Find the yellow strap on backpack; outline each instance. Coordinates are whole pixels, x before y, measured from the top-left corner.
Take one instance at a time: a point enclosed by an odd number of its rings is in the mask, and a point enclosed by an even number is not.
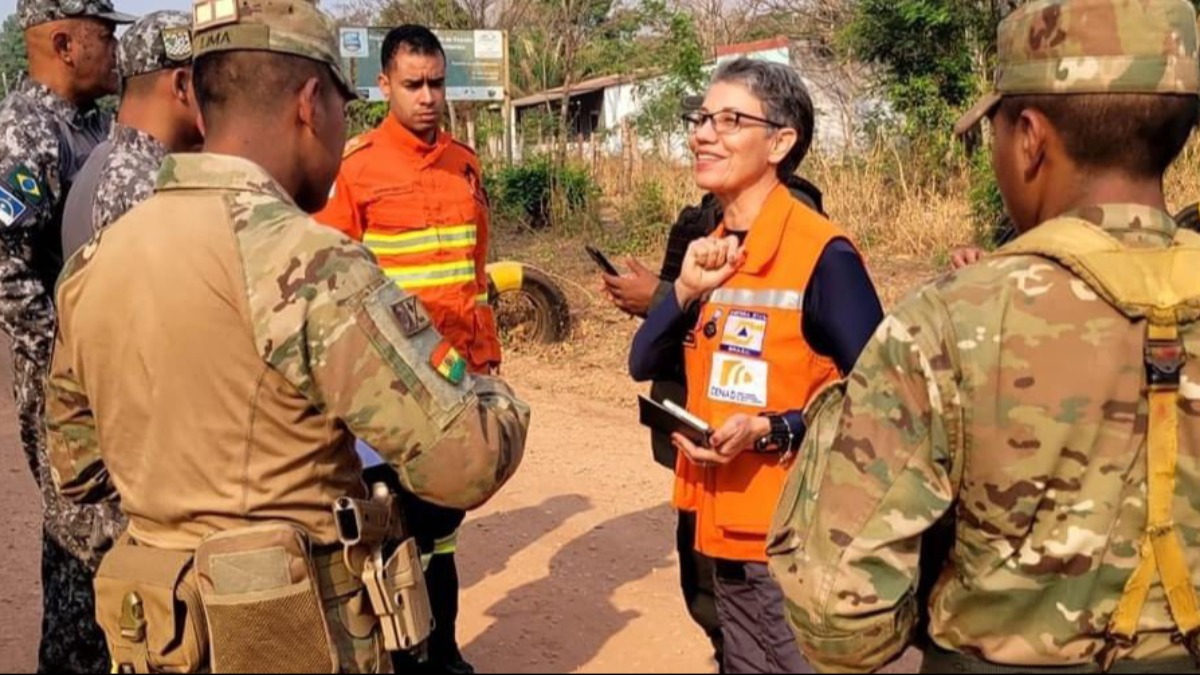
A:
[[[1172,513],[1175,494],[1178,453],[1178,395],[1182,370],[1187,354],[1179,337],[1177,325],[1149,323],[1145,354],[1149,402],[1147,527],[1139,551],[1139,563],[1128,582],[1108,628],[1109,644],[1098,654],[1100,664],[1107,672],[1122,650],[1133,646],[1139,621],[1157,570],[1163,584],[1171,614],[1189,652],[1200,662],[1200,606]]]

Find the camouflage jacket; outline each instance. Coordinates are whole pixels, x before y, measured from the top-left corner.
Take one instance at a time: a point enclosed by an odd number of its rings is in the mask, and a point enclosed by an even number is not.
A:
[[[512,476],[522,457],[529,410],[497,379],[465,375],[466,361],[446,345],[419,301],[391,284],[365,247],[309,218],[266,171],[244,159],[210,154],[169,155],[160,173],[156,194],[130,211],[71,258],[58,288],[60,323],[46,396],[48,446],[56,484],[66,497],[84,503],[119,498],[130,519],[129,532],[139,543],[189,551],[208,535],[259,520],[287,521],[308,532],[315,545],[338,542],[331,506],[341,496],[365,496],[354,437],[367,441],[397,469],[407,490],[442,507],[473,508],[488,499]]]
[[[114,222],[132,208],[152,195],[159,170],[169,151],[165,146],[146,132],[117,123],[113,127],[111,136],[112,148],[99,174],[93,212],[93,231],[98,231]]]
[[[111,119],[93,107],[79,108],[28,77],[0,104],[0,276],[0,326],[14,341],[18,354],[43,365],[47,362],[54,333],[53,286],[62,265],[59,237],[61,207],[71,180],[91,151],[107,135]]]
[[[1070,271],[1046,257],[997,256],[943,278],[906,299],[885,320],[843,387],[825,391],[810,409],[810,432],[782,499],[771,540],[772,569],[785,590],[789,619],[809,660],[819,669],[858,671],[882,667],[908,647],[922,612],[928,611],[929,637],[944,649],[975,655],[995,663],[1023,666],[1083,664],[1102,647],[1109,620],[1138,559],[1138,545],[1145,526],[1147,400],[1143,393],[1144,322],[1131,322]],[[1193,570],[1200,567],[1200,366],[1193,358],[1183,376],[1178,482],[1174,514]],[[1146,207],[1112,204],[1072,214],[1098,225],[1129,247],[1166,247],[1178,227],[1168,214]],[[1174,629],[1158,579],[1142,616],[1133,659],[1167,658],[1186,654],[1170,639]],[[937,580],[927,607],[918,607],[918,577],[931,568]],[[922,558],[935,532],[946,526],[948,555]],[[1188,352],[1200,352],[1200,325],[1182,330]]]

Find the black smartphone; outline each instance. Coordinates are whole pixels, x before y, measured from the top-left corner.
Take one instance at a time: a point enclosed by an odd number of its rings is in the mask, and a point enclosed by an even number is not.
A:
[[[612,276],[620,276],[620,272],[604,254],[588,244],[585,249],[589,255],[598,266],[608,274]]]

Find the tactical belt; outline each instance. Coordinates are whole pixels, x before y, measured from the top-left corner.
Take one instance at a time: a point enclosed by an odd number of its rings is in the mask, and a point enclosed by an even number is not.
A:
[[[989,675],[999,675],[1013,673],[1027,673],[1052,675],[1082,673],[1102,673],[1100,664],[1093,662],[1078,665],[1049,667],[1011,666],[992,663],[977,657],[933,647],[926,650],[920,673],[967,673]],[[1200,669],[1194,660],[1188,657],[1180,657],[1172,659],[1152,660],[1123,660],[1116,663],[1108,672],[1120,675],[1136,675],[1158,673],[1200,673]]]

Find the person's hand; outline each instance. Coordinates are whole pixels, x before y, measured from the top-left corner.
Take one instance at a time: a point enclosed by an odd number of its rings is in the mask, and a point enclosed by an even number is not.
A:
[[[770,433],[770,420],[765,417],[738,414],[731,417],[712,435],[711,442],[720,456],[734,458],[743,452],[753,449],[756,442]]]
[[[745,261],[745,251],[736,237],[731,236],[723,239],[703,238],[692,242],[688,249],[676,287],[678,299],[684,307],[702,295],[721,286],[729,280]]]
[[[739,414],[728,419],[722,427],[712,434],[710,441],[712,448],[699,447],[684,436],[677,433],[672,435],[672,442],[676,449],[683,454],[694,464],[701,466],[723,466],[728,464],[745,451],[753,449],[755,442],[770,433],[770,421],[766,418]]]
[[[985,251],[977,247],[960,247],[953,250],[951,254],[951,268],[954,270],[959,270],[972,265],[976,263],[986,255]]]
[[[636,316],[645,316],[649,311],[660,281],[659,277],[643,266],[636,258],[630,257],[627,262],[631,274],[616,276],[601,273],[606,293],[615,306],[626,313]]]

